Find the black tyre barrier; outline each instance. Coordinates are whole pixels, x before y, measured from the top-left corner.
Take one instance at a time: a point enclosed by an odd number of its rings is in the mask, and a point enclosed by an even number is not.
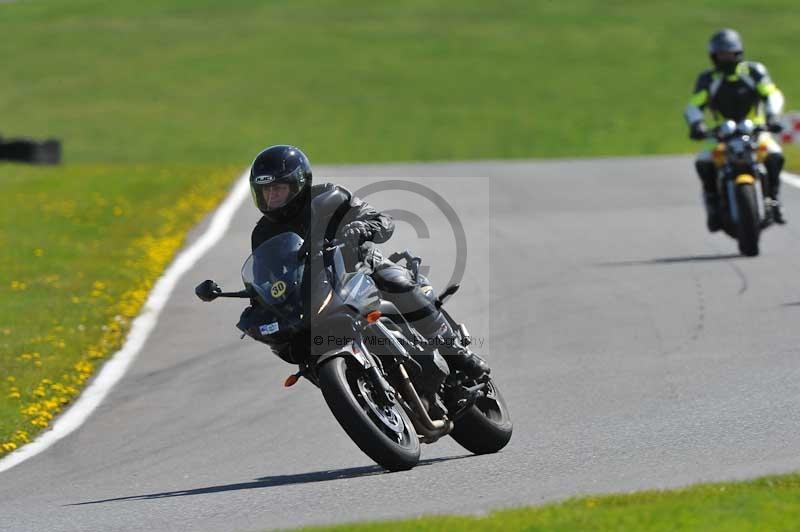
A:
[[[29,139],[11,139],[5,140],[0,137],[0,160],[4,160],[30,163],[35,164],[55,165],[61,163],[61,142],[56,139],[49,139],[42,141],[36,141]]]

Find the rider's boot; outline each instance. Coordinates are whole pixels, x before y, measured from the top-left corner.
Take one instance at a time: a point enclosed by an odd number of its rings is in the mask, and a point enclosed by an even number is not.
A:
[[[707,218],[707,227],[710,232],[715,232],[720,230],[722,225],[719,202],[719,196],[716,185],[717,172],[714,163],[709,161],[696,161],[695,165],[697,173],[703,185],[703,195]]]
[[[768,214],[774,222],[785,225],[786,221],[782,212],[781,205],[779,200],[780,184],[780,176],[785,160],[781,153],[770,153],[765,159],[764,164],[767,170],[767,187],[765,204]]]
[[[446,345],[438,349],[442,353],[450,366],[474,379],[478,379],[486,375],[490,374],[491,370],[488,364],[478,355],[474,353],[467,348],[460,345],[456,339],[454,344]]]
[[[491,370],[488,364],[479,356],[462,344],[459,336],[451,327],[441,312],[438,311],[424,319],[417,327],[430,344],[434,345],[444,357],[451,368],[462,372],[471,378],[478,379],[489,374]]]

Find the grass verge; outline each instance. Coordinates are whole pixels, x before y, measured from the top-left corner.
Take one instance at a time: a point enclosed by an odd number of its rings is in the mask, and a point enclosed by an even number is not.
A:
[[[748,57],[764,62],[792,108],[800,107],[800,64],[794,56],[800,45],[796,0],[714,0],[683,4],[628,1],[575,0],[570,2],[405,0],[387,3],[365,0],[229,1],[147,0],[128,2],[42,0],[0,4],[0,57],[4,57],[0,99],[0,130],[5,136],[28,135],[62,137],[67,160],[79,162],[242,162],[267,144],[279,142],[298,143],[315,163],[615,155],[691,152],[682,112],[699,71],[710,66],[705,47],[711,32],[728,25],[742,30]]]
[[[433,516],[409,520],[310,528],[301,529],[308,532],[378,532],[477,531],[548,531],[608,531],[629,532],[648,531],[658,532],[687,531],[774,531],[795,531],[800,519],[800,474],[766,477],[747,482],[703,484],[683,489],[666,491],[649,491],[636,493],[575,498],[559,503],[544,506],[492,512],[482,517]]]
[[[786,163],[786,169],[796,174],[800,174],[800,146],[790,145],[784,145],[784,150],[787,162]]]
[[[10,452],[48,425],[55,415],[77,395],[98,364],[121,345],[132,319],[136,316],[151,287],[181,245],[189,228],[220,201],[228,185],[241,169],[178,165],[77,165],[46,169],[0,164],[0,302],[0,369],[0,455]]]

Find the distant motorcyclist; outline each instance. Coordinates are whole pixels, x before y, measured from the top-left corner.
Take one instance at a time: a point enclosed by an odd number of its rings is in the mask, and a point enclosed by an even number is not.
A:
[[[451,366],[476,378],[489,372],[489,366],[480,358],[457,342],[457,335],[437,307],[427,298],[409,270],[383,258],[376,246],[369,244],[386,242],[393,233],[394,225],[390,217],[378,211],[342,187],[328,183],[312,185],[312,170],[308,159],[300,149],[287,145],[275,145],[259,153],[253,162],[249,179],[254,202],[263,215],[251,233],[251,243],[253,251],[273,236],[292,231],[307,240],[313,231],[322,231],[324,238],[330,241],[336,240],[345,244],[344,254],[350,267],[357,261],[367,261],[374,271],[371,275],[384,298],[393,303],[426,339],[437,340],[437,346]],[[237,326],[251,336],[270,345],[277,355],[290,363],[297,359],[291,355],[293,350],[308,350],[307,338],[286,338],[279,335],[262,335],[259,328],[260,322],[257,308],[250,307],[244,311]],[[312,209],[312,203],[325,206],[323,212]]]
[[[713,34],[708,45],[709,55],[715,68],[703,71],[698,77],[684,114],[690,129],[690,137],[695,140],[709,139],[709,132],[705,122],[705,109],[710,112],[713,127],[719,126],[725,120],[739,121],[748,119],[774,133],[780,132],[782,128],[778,120],[784,106],[784,97],[771,79],[765,66],[761,63],[743,60],[744,48],[740,35],[732,29],[723,29]],[[764,132],[758,139],[760,143],[766,145],[767,153],[764,163],[767,173],[765,188],[767,214],[777,223],[785,223],[779,200],[780,174],[784,164],[784,158],[781,148],[768,132]],[[702,182],[708,230],[714,232],[721,228],[721,218],[717,185],[717,172],[710,149],[698,153],[695,163],[696,170]]]

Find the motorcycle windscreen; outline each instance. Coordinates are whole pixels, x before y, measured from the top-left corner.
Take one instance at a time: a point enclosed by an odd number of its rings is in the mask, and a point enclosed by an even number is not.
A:
[[[262,243],[248,258],[242,268],[242,277],[244,284],[256,294],[260,303],[282,319],[284,327],[301,327],[304,312],[302,284],[305,271],[305,261],[298,258],[298,251],[303,243],[303,239],[295,233],[282,233]]]

